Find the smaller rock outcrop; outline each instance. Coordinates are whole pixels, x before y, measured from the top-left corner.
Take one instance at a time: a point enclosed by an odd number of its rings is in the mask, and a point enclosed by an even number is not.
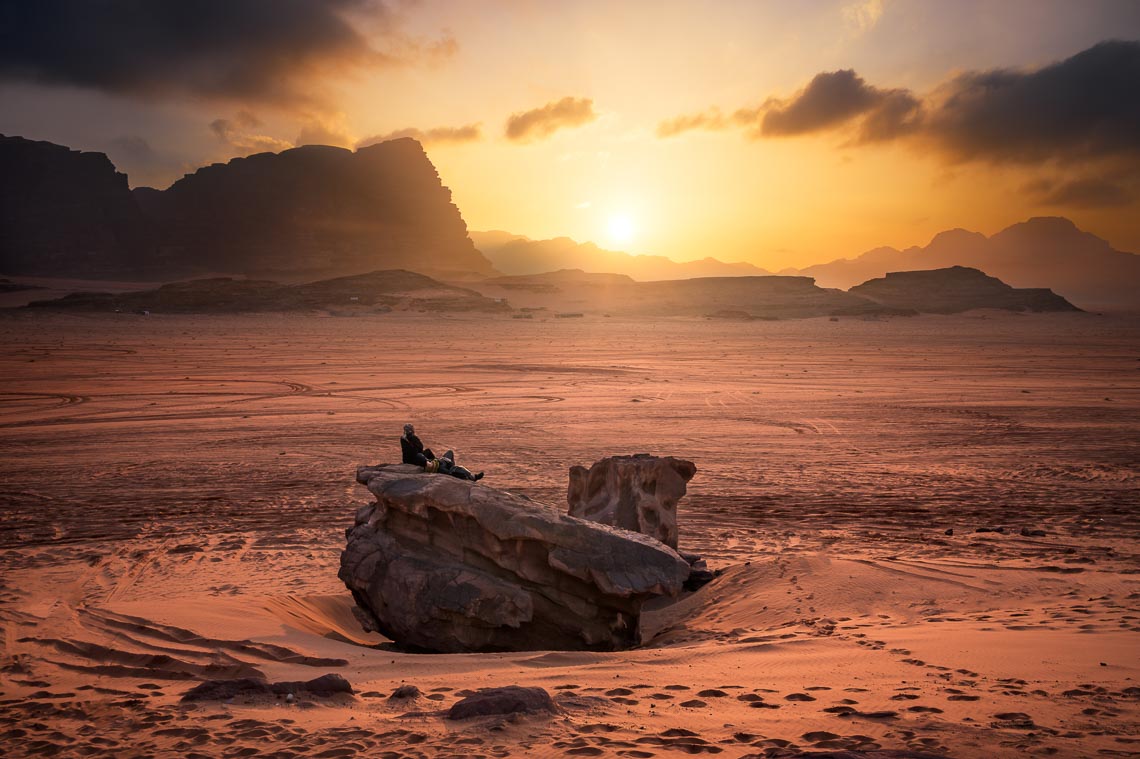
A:
[[[849,292],[895,308],[909,308],[923,313],[952,314],[974,309],[1000,309],[1014,311],[1081,311],[1064,298],[1048,289],[1017,289],[977,269],[960,266],[922,271],[893,272],[851,288]]]
[[[459,720],[482,716],[542,713],[558,713],[558,709],[548,692],[540,687],[507,686],[495,688],[485,688],[456,702],[447,712],[447,720]]]
[[[570,468],[568,492],[569,515],[641,533],[654,538],[674,549],[678,548],[677,503],[685,495],[687,482],[696,474],[696,467],[692,462],[672,457],[658,457],[647,454],[637,454],[629,456],[613,456],[597,461],[590,467],[575,466]]]
[[[437,652],[558,649],[563,650],[614,650],[640,643],[639,619],[642,604],[651,597],[678,594],[691,571],[686,561],[670,548],[646,536],[562,514],[554,508],[488,486],[425,472],[414,465],[360,467],[356,477],[377,499],[358,510],[353,528],[348,529],[339,575],[354,596],[357,615],[366,630],[380,632],[402,645]]]
[[[208,680],[200,683],[182,696],[183,702],[223,700],[238,697],[298,694],[302,693],[317,696],[326,697],[341,693],[352,695],[354,691],[350,683],[342,676],[330,673],[308,681],[293,681],[269,682],[260,678],[243,678],[224,680]]]

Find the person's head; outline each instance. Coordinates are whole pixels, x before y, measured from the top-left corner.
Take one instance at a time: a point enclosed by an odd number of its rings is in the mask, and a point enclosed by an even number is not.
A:
[[[414,435],[414,426],[410,423],[406,423],[403,427],[404,435]]]

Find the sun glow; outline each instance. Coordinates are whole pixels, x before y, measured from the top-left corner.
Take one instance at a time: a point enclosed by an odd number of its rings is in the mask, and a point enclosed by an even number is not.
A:
[[[611,243],[619,245],[627,245],[633,242],[636,236],[637,230],[636,226],[633,220],[630,216],[623,214],[617,214],[610,217],[608,224],[608,235]]]

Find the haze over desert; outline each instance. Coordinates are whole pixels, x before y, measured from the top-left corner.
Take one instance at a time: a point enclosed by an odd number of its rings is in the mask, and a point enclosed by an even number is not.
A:
[[[0,757],[242,757],[712,757],[739,759],[987,759],[1140,757],[1140,90],[1140,6],[1130,0],[718,2],[520,3],[513,0],[206,0],[196,3],[39,1],[0,11],[0,681]]]

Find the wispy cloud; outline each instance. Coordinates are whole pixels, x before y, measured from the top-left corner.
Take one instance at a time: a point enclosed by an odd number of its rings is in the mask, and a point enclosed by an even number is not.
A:
[[[397,130],[384,134],[369,136],[358,141],[357,147],[364,147],[389,140],[403,138],[412,138],[424,144],[444,144],[448,143],[457,144],[473,142],[482,139],[482,125],[477,123],[454,127],[445,126],[426,129],[422,129],[411,127]]]
[[[567,96],[558,101],[549,103],[541,107],[511,115],[506,122],[505,135],[509,140],[517,142],[527,142],[547,138],[560,129],[578,127],[596,120],[598,116],[593,108],[593,100],[586,98],[578,98]]]

